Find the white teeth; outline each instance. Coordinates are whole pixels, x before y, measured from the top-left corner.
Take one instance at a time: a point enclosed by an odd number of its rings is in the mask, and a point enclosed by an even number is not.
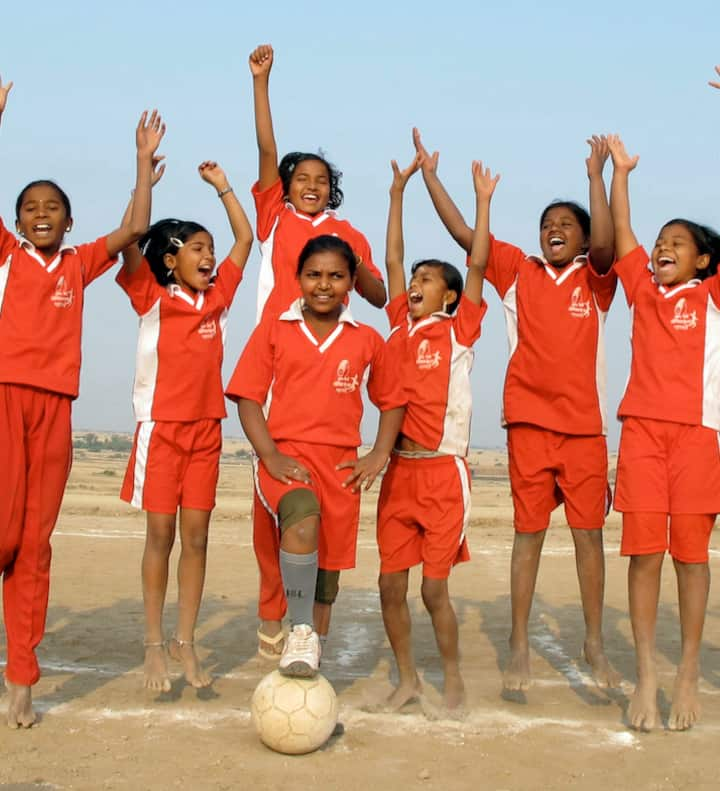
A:
[[[673,258],[667,257],[660,257],[657,261],[661,264],[673,264],[674,262]]]
[[[564,244],[564,240],[562,238],[558,237],[551,237],[549,241],[549,242],[551,246]]]

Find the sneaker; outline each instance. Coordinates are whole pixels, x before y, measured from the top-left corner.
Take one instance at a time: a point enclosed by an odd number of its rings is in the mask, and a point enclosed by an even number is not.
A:
[[[280,673],[286,676],[306,678],[314,677],[319,669],[321,650],[319,637],[309,624],[300,624],[293,627],[288,635],[278,668]]]

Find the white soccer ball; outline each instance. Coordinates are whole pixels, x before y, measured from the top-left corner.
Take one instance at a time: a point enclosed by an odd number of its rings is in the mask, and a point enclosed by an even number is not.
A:
[[[257,686],[251,701],[252,720],[263,743],[272,749],[285,754],[303,754],[318,749],[327,741],[336,726],[338,713],[338,703],[334,688],[321,674],[309,679],[284,676],[276,670],[264,677]]]

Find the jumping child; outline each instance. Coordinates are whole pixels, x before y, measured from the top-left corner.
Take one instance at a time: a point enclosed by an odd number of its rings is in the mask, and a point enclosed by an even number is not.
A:
[[[227,214],[235,241],[226,259],[217,268],[213,240],[209,232],[196,222],[169,219],[154,223],[137,245],[126,250],[117,282],[127,293],[140,319],[133,401],[138,426],[120,498],[147,512],[147,536],[142,562],[142,576],[145,623],[144,686],[152,691],[170,691],[167,655],[182,663],[186,680],[195,688],[209,686],[212,677],[200,667],[194,648],[194,633],[204,585],[209,521],[214,506],[221,448],[221,420],[226,416],[221,371],[227,315],[243,273],[253,239],[251,226],[222,169],[214,162],[205,161],[198,168],[201,178],[215,188]],[[169,558],[175,538],[178,508],[181,549],[178,565],[178,621],[174,637],[165,643],[162,620],[167,587]]]
[[[358,260],[355,289],[373,306],[382,307],[387,299],[381,273],[373,263],[370,246],[366,238],[348,222],[337,217],[336,212],[344,199],[340,185],[341,173],[323,157],[315,153],[295,152],[286,154],[279,163],[269,101],[269,78],[273,60],[273,48],[269,45],[260,45],[249,55],[249,64],[253,79],[255,121],[259,158],[258,180],[252,188],[257,214],[257,233],[262,255],[258,287],[257,320],[268,313],[278,314],[287,309],[300,294],[296,272],[298,257],[307,240],[320,235],[336,235],[350,244]],[[278,561],[278,538],[273,521],[255,493],[253,508],[253,543],[260,573],[258,646],[261,656],[277,660],[284,644],[281,623],[286,607]],[[316,624],[323,634],[327,633],[330,602],[319,602],[317,613],[323,623]]]
[[[699,654],[710,583],[708,552],[710,534],[720,507],[720,456],[717,433],[720,429],[720,342],[717,319],[720,308],[720,282],[716,274],[720,257],[720,236],[709,228],[685,219],[673,219],[662,225],[650,256],[639,244],[631,227],[628,188],[629,175],[639,158],[628,156],[620,137],[609,136],[614,169],[610,196],[618,259],[615,266],[632,310],[632,360],[629,381],[617,413],[622,421],[614,507],[623,514],[621,554],[630,556],[628,575],[629,604],[636,654],[637,684],[627,712],[631,727],[648,731],[659,724],[657,701],[658,682],[655,655],[655,633],[662,566],[666,551],[670,552],[677,577],[682,653],[675,680],[668,726],[672,731],[690,728],[701,716],[698,698]]]
[[[379,584],[384,625],[399,669],[399,682],[386,705],[395,711],[422,692],[411,648],[411,620],[407,600],[409,568],[423,563],[422,598],[431,618],[444,669],[444,705],[454,711],[464,703],[464,684],[460,673],[457,620],[448,591],[448,578],[453,564],[470,559],[465,537],[470,515],[470,476],[467,464],[471,410],[470,372],[473,359],[472,347],[481,333],[481,321],[488,307],[481,297],[489,247],[489,204],[499,176],[493,177],[476,161],[472,168],[477,200],[477,217],[464,291],[461,274],[450,264],[432,258],[415,262],[407,289],[403,261],[402,200],[407,182],[422,164],[420,155],[403,171],[392,161],[393,177],[390,193],[386,259],[390,300],[387,310],[392,328],[389,344],[408,395],[406,412],[389,466],[382,483],[378,505],[377,538],[381,561]]]
[[[152,159],[166,128],[156,111],[142,114],[136,129],[137,170],[134,203],[126,224],[92,243],[74,246],[64,243],[65,234],[72,230],[73,221],[69,198],[59,186],[50,180],[32,181],[17,197],[15,225],[19,240],[0,223],[0,470],[0,571],[3,575],[4,616],[7,639],[6,685],[9,693],[7,723],[11,728],[30,727],[35,721],[31,689],[41,675],[35,651],[44,633],[47,612],[51,558],[50,538],[56,523],[72,461],[71,404],[78,394],[84,289],[113,265],[119,252],[142,236],[149,223]],[[4,113],[12,83],[0,84],[0,119]]]
[[[405,393],[388,358],[386,345],[375,330],[354,320],[345,302],[356,278],[357,258],[349,244],[338,237],[325,235],[309,240],[298,258],[297,273],[302,296],[278,316],[266,315],[250,337],[226,390],[228,397],[237,402],[241,424],[258,457],[256,489],[265,507],[274,517],[279,537],[278,556],[291,624],[279,665],[280,673],[309,677],[317,673],[321,651],[317,622],[329,623],[330,603],[337,597],[339,570],[354,567],[360,503],[359,488],[368,488],[388,459],[404,413]],[[381,412],[375,444],[367,456],[357,459],[362,411],[361,384],[368,377],[368,394]],[[317,592],[326,609],[319,618],[313,603]],[[354,468],[350,476],[342,469]]]
[[[540,245],[543,257],[528,256],[518,248],[492,238],[486,276],[504,303],[510,350],[503,400],[503,423],[507,426],[509,470],[514,509],[514,539],[511,562],[511,611],[510,659],[502,680],[507,690],[526,690],[530,684],[528,625],[542,547],[552,511],[563,501],[575,548],[577,570],[586,628],[583,654],[599,687],[615,686],[620,680],[604,654],[601,626],[605,575],[602,530],[609,503],[607,466],[603,324],[617,285],[611,269],[613,258],[613,231],[602,173],[608,154],[606,138],[594,137],[588,141],[592,150],[586,162],[590,186],[590,215],[575,202],[559,201],[547,205],[540,217]],[[468,253],[471,249],[472,233],[437,176],[438,154],[428,155],[414,129],[415,148],[423,155],[423,177],[437,212],[453,237]]]

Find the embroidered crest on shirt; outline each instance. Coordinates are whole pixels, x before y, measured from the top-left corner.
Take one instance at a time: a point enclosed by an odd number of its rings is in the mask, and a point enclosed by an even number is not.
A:
[[[216,322],[213,318],[208,318],[203,320],[198,329],[198,332],[203,339],[210,340],[216,336],[217,332],[217,327]]]
[[[671,320],[671,324],[674,329],[684,331],[695,328],[698,322],[696,311],[687,311],[687,302],[685,298],[680,298],[675,306],[673,318]]]
[[[72,288],[67,288],[66,285],[64,276],[60,276],[56,284],[55,290],[52,294],[50,298],[53,305],[58,308],[68,308],[73,304],[74,298],[74,292]]]
[[[573,291],[571,297],[571,301],[567,311],[574,317],[579,318],[588,318],[591,314],[591,305],[589,299],[584,301],[582,298],[582,288],[578,285]]]
[[[429,341],[425,339],[418,345],[416,361],[417,367],[424,371],[438,367],[442,358],[439,351],[432,352]]]
[[[337,369],[336,376],[333,386],[338,393],[351,393],[358,389],[359,383],[359,378],[357,374],[350,374],[350,364],[348,360],[342,360],[339,364]]]

